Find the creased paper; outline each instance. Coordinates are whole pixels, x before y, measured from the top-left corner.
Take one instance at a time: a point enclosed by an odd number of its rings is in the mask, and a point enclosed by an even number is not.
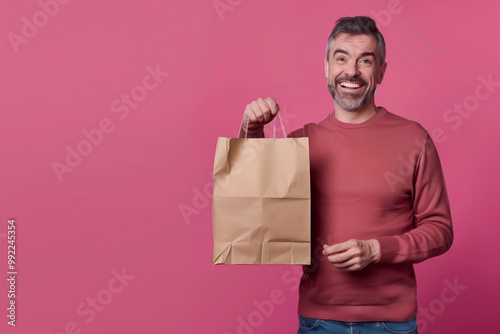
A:
[[[214,244],[212,258],[213,264],[310,264],[310,182],[308,138],[280,138],[276,139],[256,138],[247,139],[241,138],[218,138],[214,163],[214,182],[212,210]]]

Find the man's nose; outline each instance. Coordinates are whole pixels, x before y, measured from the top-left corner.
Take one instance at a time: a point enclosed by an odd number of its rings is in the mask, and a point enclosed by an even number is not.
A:
[[[359,69],[359,65],[357,61],[350,61],[352,62],[348,62],[344,71],[349,77],[353,77],[360,74]]]

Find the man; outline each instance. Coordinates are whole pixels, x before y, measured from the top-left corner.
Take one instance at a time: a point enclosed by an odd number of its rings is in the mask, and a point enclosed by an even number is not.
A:
[[[382,83],[387,66],[385,59],[385,42],[374,21],[367,17],[346,17],[338,20],[327,43],[327,53],[324,62],[328,87],[334,99],[334,111],[318,124],[307,124],[302,128],[292,132],[288,137],[309,137],[311,180],[311,198],[313,266],[305,266],[299,289],[299,333],[417,333],[416,281],[413,264],[444,253],[452,246],[453,234],[447,191],[437,151],[429,135],[418,123],[407,120],[375,105],[374,98],[377,85]],[[251,102],[245,108],[240,136],[244,136],[248,124],[248,137],[264,137],[263,126],[273,120],[280,108],[272,97]]]

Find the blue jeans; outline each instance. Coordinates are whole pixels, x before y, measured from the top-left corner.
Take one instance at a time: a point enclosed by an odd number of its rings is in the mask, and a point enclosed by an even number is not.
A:
[[[298,334],[380,334],[392,334],[396,333],[403,334],[418,334],[416,318],[406,322],[346,322],[306,318],[299,315],[299,327]]]

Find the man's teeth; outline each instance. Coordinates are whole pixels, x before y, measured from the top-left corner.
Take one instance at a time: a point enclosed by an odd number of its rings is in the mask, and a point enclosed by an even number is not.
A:
[[[359,88],[360,86],[359,84],[348,82],[344,82],[340,83],[342,85],[340,86],[351,88]]]

